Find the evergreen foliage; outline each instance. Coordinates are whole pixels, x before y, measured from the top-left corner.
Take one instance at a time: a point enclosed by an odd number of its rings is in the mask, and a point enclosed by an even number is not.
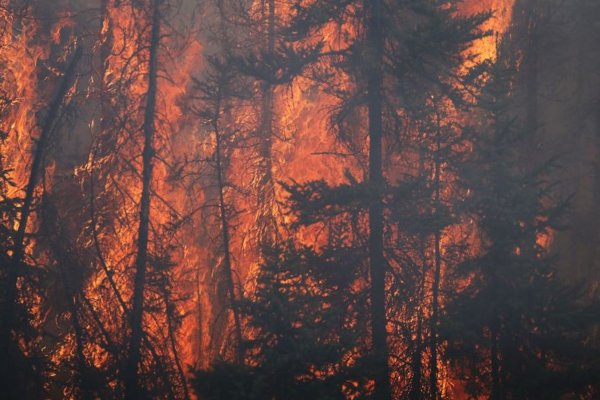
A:
[[[534,169],[523,167],[521,150],[528,134],[511,114],[511,86],[515,72],[499,63],[490,68],[486,83],[478,102],[480,122],[471,128],[473,152],[463,167],[460,182],[468,192],[462,210],[476,221],[478,244],[470,258],[453,271],[457,288],[449,300],[443,328],[449,344],[446,355],[456,366],[472,395],[489,394],[492,399],[517,399],[556,398],[575,393],[582,395],[589,391],[598,367],[598,349],[590,346],[586,339],[597,320],[599,310],[581,290],[561,284],[555,265],[556,258],[544,246],[546,239],[562,226],[566,202],[556,198],[553,181],[549,178],[554,159]]]

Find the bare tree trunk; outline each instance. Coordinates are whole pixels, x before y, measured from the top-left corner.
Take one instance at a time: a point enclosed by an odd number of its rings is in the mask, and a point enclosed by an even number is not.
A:
[[[259,216],[258,220],[259,238],[258,237],[259,246],[272,246],[276,240],[277,234],[277,228],[273,211],[275,204],[275,191],[272,173],[272,158],[273,130],[273,105],[274,89],[272,84],[265,82],[263,86],[263,96],[261,129],[262,133],[261,142],[260,140],[258,195],[258,208]],[[275,48],[275,0],[268,0],[267,28],[266,49],[268,55],[273,55]]]
[[[14,237],[12,256],[9,266],[7,279],[4,291],[5,295],[2,310],[0,332],[0,357],[4,360],[10,360],[9,349],[11,345],[11,333],[14,327],[15,321],[17,294],[17,281],[25,253],[25,235],[34,200],[34,192],[41,174],[45,151],[56,121],[59,116],[60,108],[71,85],[77,66],[82,54],[82,49],[78,46],[72,58],[50,105],[33,156],[29,178],[25,192],[25,197],[21,206],[17,231]],[[6,361],[2,363],[2,380],[3,392],[8,399],[17,397],[18,385],[15,385],[15,371],[10,362]]]
[[[113,277],[113,273],[109,269],[101,249],[100,244],[97,227],[97,222],[95,210],[95,192],[94,187],[95,183],[94,176],[94,161],[95,159],[94,152],[92,152],[91,162],[90,187],[90,215],[92,235],[94,246],[100,265],[113,292],[123,312],[125,318],[130,318],[131,313]],[[162,362],[149,338],[142,330],[142,339],[145,345],[149,350],[161,374],[166,382],[168,379],[168,375],[162,364]],[[103,326],[92,305],[88,301],[82,294],[84,300],[88,303],[88,308],[95,314],[94,319],[103,332],[103,335],[107,338],[107,342],[114,343],[114,341],[110,340],[110,336]],[[174,394],[170,390],[168,398],[174,398]],[[111,348],[117,347],[112,345]]]
[[[149,226],[150,220],[150,192],[152,180],[154,126],[157,89],[157,70],[160,35],[160,8],[161,0],[152,0],[152,26],[149,50],[149,62],[148,87],[143,127],[144,140],[142,182],[142,191],[140,203],[140,218],[138,236],[138,249],[135,266],[134,290],[132,303],[131,322],[131,336],[128,355],[124,371],[125,399],[136,399],[143,398],[138,380],[138,367],[141,357],[141,342],[143,334],[143,308],[145,279],[148,257]]]
[[[432,311],[430,323],[430,397],[434,400],[438,398],[438,362],[437,349],[438,345],[437,336],[437,328],[439,317],[439,294],[441,270],[441,233],[438,227],[434,234],[434,260],[435,264],[434,275],[434,280],[432,288]],[[440,154],[441,149],[440,136],[441,134],[439,125],[441,121],[437,120],[438,128],[436,135],[436,145],[434,161],[435,165],[434,178],[434,206],[436,213],[440,212],[441,203],[440,198],[440,163],[441,165]]]
[[[221,89],[219,86],[217,97],[215,114],[213,120],[213,127],[215,134],[216,148],[215,152],[218,190],[219,190],[219,207],[223,245],[223,249],[225,276],[228,293],[228,303],[234,319],[234,330],[236,342],[235,362],[241,364],[243,360],[242,338],[240,317],[235,303],[236,299],[235,289],[231,259],[230,246],[229,227],[227,217],[227,209],[224,196],[224,183],[222,157],[222,140],[219,123],[221,107]]]
[[[102,322],[98,313],[94,307],[90,302],[85,295],[85,293],[81,293],[80,298],[82,303],[88,310],[92,316],[93,320],[98,327],[104,339],[104,345],[108,350],[111,354],[115,355],[117,351],[117,346]]]
[[[422,315],[419,309],[417,319],[416,346],[414,354],[412,358],[412,369],[413,374],[411,382],[411,390],[409,396],[410,400],[421,400],[422,396],[421,388],[422,372]]]
[[[422,305],[425,301],[426,287],[426,279],[428,268],[426,249],[427,245],[427,235],[420,235],[420,249],[419,249],[422,267],[420,278],[421,278],[418,295],[421,304],[417,310],[417,326],[415,351],[412,360],[412,373],[411,390],[409,396],[410,400],[421,400],[423,396],[422,390],[423,368],[423,353],[424,349],[423,336],[423,310]],[[426,146],[421,145],[419,149],[419,177],[424,177],[426,173],[425,166],[425,162]]]
[[[369,135],[370,144],[369,157],[369,183],[372,195],[369,207],[369,235],[371,318],[372,349],[375,366],[375,388],[374,399],[379,400],[391,400],[391,392],[389,376],[387,337],[386,324],[385,280],[386,261],[384,256],[383,241],[383,194],[384,182],[382,164],[382,137],[383,133],[382,96],[383,73],[382,69],[384,44],[383,34],[381,30],[383,9],[381,0],[366,1],[364,6],[368,13],[367,30],[367,39],[372,55],[368,79],[368,97]]]

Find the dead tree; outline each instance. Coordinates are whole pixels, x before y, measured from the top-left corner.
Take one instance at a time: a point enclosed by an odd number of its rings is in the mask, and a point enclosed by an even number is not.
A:
[[[82,50],[79,46],[75,51],[68,65],[61,82],[50,103],[46,117],[41,127],[41,131],[34,152],[31,165],[30,173],[18,219],[18,227],[13,239],[12,254],[9,265],[7,278],[4,291],[5,295],[1,311],[0,342],[0,357],[4,360],[8,360],[12,340],[11,335],[15,326],[17,293],[17,282],[25,254],[25,244],[26,230],[33,207],[36,187],[42,173],[44,156],[66,95],[71,86],[74,77],[76,73],[76,67],[82,55]],[[3,393],[9,398],[16,398],[18,388],[15,384],[14,375],[16,371],[12,368],[11,363],[6,361],[2,363],[3,367],[2,376]]]
[[[157,90],[157,83],[158,53],[160,41],[160,27],[161,19],[160,10],[161,0],[152,0],[152,11],[151,34],[149,46],[149,54],[148,85],[143,126],[144,144],[143,152],[142,189],[140,205],[137,253],[135,264],[135,272],[131,317],[131,333],[127,359],[124,371],[125,399],[135,399],[142,398],[138,380],[138,368],[141,358],[141,344],[143,333],[143,317],[144,289],[148,258],[148,250],[150,215],[150,192],[152,180],[153,154],[153,144],[155,129],[155,114]]]

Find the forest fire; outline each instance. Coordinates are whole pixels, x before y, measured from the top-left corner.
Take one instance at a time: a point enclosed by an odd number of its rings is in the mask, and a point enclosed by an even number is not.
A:
[[[594,69],[600,59],[600,45],[589,39],[599,28],[591,23],[600,13],[595,1],[479,0],[337,0],[327,1],[285,0],[13,0],[0,2],[0,213],[1,217],[0,392],[6,399],[358,399],[598,399],[600,366],[598,275],[594,250],[600,231],[585,221],[595,218],[595,194],[600,191],[597,167],[600,121],[581,111],[570,125],[557,123],[556,116],[597,107],[597,91],[583,89],[600,85]],[[563,149],[573,131],[580,132],[571,147]],[[560,87],[555,76],[575,75]]]

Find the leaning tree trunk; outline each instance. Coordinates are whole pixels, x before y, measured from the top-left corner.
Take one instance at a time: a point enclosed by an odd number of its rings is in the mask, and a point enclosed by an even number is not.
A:
[[[142,398],[138,380],[138,367],[141,357],[141,344],[143,333],[143,308],[145,279],[148,257],[149,226],[150,218],[150,192],[152,180],[154,127],[157,87],[157,64],[160,35],[160,6],[161,0],[152,0],[152,25],[149,49],[149,61],[148,86],[143,126],[144,142],[143,154],[142,189],[140,204],[140,217],[138,235],[138,245],[135,266],[134,288],[131,315],[131,334],[127,358],[124,372],[125,394],[125,399],[135,399]]]
[[[420,300],[420,304],[416,310],[417,316],[416,339],[415,350],[412,356],[411,365],[412,363],[412,376],[409,397],[410,400],[421,400],[423,397],[422,381],[423,377],[423,364],[424,352],[426,346],[423,339],[423,326],[425,297],[427,292],[426,281],[428,266],[426,248],[428,245],[427,239],[429,235],[421,234],[419,240],[419,250],[422,268],[421,266],[420,282],[417,295]],[[427,147],[422,144],[419,148],[419,163],[418,176],[423,177],[429,175],[425,168],[425,155],[427,151]]]
[[[56,93],[50,104],[33,156],[29,178],[25,191],[25,196],[20,209],[17,231],[14,236],[12,255],[9,265],[7,278],[4,290],[5,296],[1,311],[0,342],[0,357],[2,361],[2,392],[9,399],[18,397],[16,391],[19,389],[15,379],[15,370],[9,361],[9,349],[11,345],[11,333],[15,324],[17,293],[17,281],[22,262],[25,254],[25,240],[26,230],[33,205],[35,188],[42,173],[42,166],[45,152],[61,108],[75,74],[77,64],[83,51],[79,46],[75,51]]]
[[[367,40],[371,53],[368,75],[368,107],[370,148],[369,153],[369,184],[372,196],[369,207],[369,236],[371,319],[372,350],[375,366],[375,388],[374,399],[379,400],[391,400],[391,391],[389,377],[386,319],[385,288],[385,275],[386,263],[383,246],[383,189],[384,183],[382,163],[382,135],[383,131],[382,98],[383,70],[382,70],[384,43],[383,34],[381,30],[383,6],[381,0],[365,1],[365,7],[368,11],[367,32]]]

